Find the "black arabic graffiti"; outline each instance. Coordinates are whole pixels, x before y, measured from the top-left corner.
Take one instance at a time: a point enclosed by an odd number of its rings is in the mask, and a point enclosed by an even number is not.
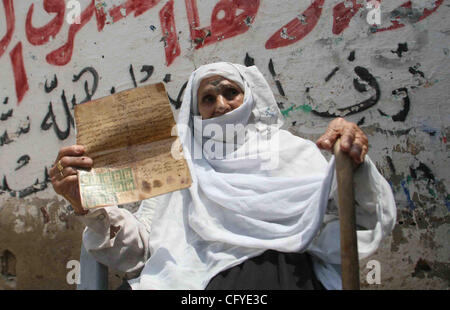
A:
[[[146,74],[146,76],[144,78],[140,80],[140,83],[143,83],[147,81],[152,75],[154,71],[154,67],[151,65],[143,65],[140,72],[145,72]]]
[[[166,74],[163,80],[163,82],[167,83],[171,81],[171,74]]]
[[[16,167],[15,170],[16,171],[18,170],[29,163],[30,160],[30,156],[28,155],[24,155],[20,157],[17,161],[17,163],[20,165]]]
[[[315,109],[311,109],[311,113],[326,118],[343,117],[360,113],[374,106],[379,102],[381,95],[380,87],[375,77],[365,68],[361,66],[355,66],[354,71],[358,78],[353,78],[353,86],[355,90],[361,93],[367,92],[371,89],[375,92],[371,97],[361,102],[343,108],[339,108],[336,113],[331,113],[327,111],[319,111]],[[390,117],[394,121],[405,121],[410,109],[410,98],[406,86],[392,91],[392,94],[396,96],[402,96],[403,106],[401,110],[396,114],[391,116],[378,109],[379,113],[384,116]],[[285,93],[281,83],[277,77],[272,59],[270,59],[268,67],[270,73],[275,82],[278,91],[281,96],[286,97]],[[419,64],[409,68],[409,72],[415,76],[419,76],[424,78],[424,72],[417,70]],[[325,84],[334,77],[340,68],[336,66],[325,78]],[[310,106],[314,106],[314,101],[310,94],[310,87],[306,87],[305,94]],[[254,65],[254,59],[247,52],[244,62],[246,66]],[[407,51],[407,44],[400,44],[396,54]],[[350,63],[355,60],[355,51],[351,51],[347,59]],[[279,109],[284,110],[284,102],[277,102]],[[362,125],[366,121],[364,116],[358,121],[358,125]],[[296,122],[291,123],[295,126]]]
[[[170,95],[168,94],[167,93],[170,103],[174,105],[175,109],[179,109],[181,107],[182,101],[182,97],[185,89],[188,83],[187,80],[182,86],[179,92],[176,100],[172,99]]]
[[[84,88],[86,96],[79,104],[81,104],[90,101],[94,95],[97,89],[99,80],[99,75],[97,71],[92,67],[87,67],[83,69],[82,69],[79,74],[73,76],[73,82],[77,82],[85,73],[89,73],[91,74],[93,79],[92,83],[92,87],[90,91],[89,90],[89,85],[87,81],[87,79],[84,84]],[[73,97],[72,104],[74,105],[76,100]]]
[[[331,113],[327,111],[323,112],[312,109],[311,112],[316,115],[326,118],[339,117],[343,117],[364,111],[377,104],[381,95],[380,87],[374,76],[365,68],[357,65],[354,69],[355,73],[362,82],[361,82],[356,78],[354,78],[353,83],[354,88],[359,92],[363,93],[368,91],[368,87],[372,88],[375,93],[369,98],[363,101],[347,107],[337,109],[340,113]],[[286,97],[285,92],[280,81],[277,77],[272,59],[270,59],[268,67],[270,73],[275,82],[278,91],[281,96]],[[325,83],[329,81],[339,71],[340,67],[335,67],[325,78]],[[246,65],[250,65],[254,64],[254,59],[250,57],[247,52],[244,62]],[[310,94],[310,88],[307,86],[305,93],[307,98],[310,102],[314,102],[314,101]],[[355,51],[352,51],[348,59],[350,61],[355,61]],[[278,102],[279,109],[284,109],[284,103]],[[358,122],[363,123],[365,119],[362,119]]]
[[[131,63],[129,70],[130,76],[131,74],[132,82],[133,82],[135,89],[137,86],[136,79],[134,73],[133,67]]]
[[[281,83],[277,78],[277,74],[276,74],[274,66],[273,61],[271,58],[269,61],[268,68],[271,75],[275,82],[278,92],[282,97],[286,97],[284,90]],[[250,57],[247,52],[244,62],[245,65],[248,66],[254,65],[254,58]],[[284,109],[284,103],[282,102],[277,102],[278,107],[280,110]],[[295,125],[295,123],[292,124]]]
[[[145,75],[139,82],[139,83],[143,83],[147,81],[152,75],[154,71],[154,66],[150,65],[143,65],[141,68],[140,72],[146,73],[145,74]],[[134,65],[130,64],[129,71],[133,84],[135,88],[138,87],[138,83],[136,82],[136,78],[134,72],[133,66]]]
[[[5,131],[1,137],[0,135],[0,146],[2,146],[6,144],[8,144],[14,141],[10,139],[8,134],[6,130]]]
[[[57,87],[58,82],[56,74],[55,73],[54,78],[51,82],[50,86],[48,86],[47,81],[48,83],[47,79],[45,82],[44,89],[46,93],[49,93]]]
[[[393,89],[392,94],[398,96],[402,96],[403,106],[401,110],[396,114],[391,116],[385,113],[380,109],[378,109],[378,112],[383,116],[391,117],[393,121],[405,121],[410,109],[410,99],[409,97],[407,88],[400,88],[395,90],[394,91]]]
[[[245,66],[249,67],[255,65],[254,57],[253,59],[247,52],[246,55],[244,62]]]
[[[66,119],[66,130],[61,130],[58,125],[56,119],[55,115],[53,111],[53,106],[51,101],[48,107],[48,111],[41,124],[41,129],[45,131],[53,127],[54,130],[57,136],[60,140],[64,140],[68,138],[70,134],[70,126],[74,127],[74,121],[65,96],[64,89],[61,96],[61,100],[64,108]]]
[[[70,134],[70,127],[75,127],[74,119],[71,113],[65,93],[63,89],[61,97],[61,102],[63,106],[65,115],[66,123],[66,130],[61,130],[57,122],[55,114],[53,110],[53,105],[51,101],[48,106],[48,111],[41,123],[41,129],[45,131],[53,127],[54,131],[59,140],[64,140],[68,138]],[[84,83],[85,98],[77,104],[82,104],[91,100],[97,90],[99,78],[98,72],[92,67],[84,67],[78,74],[74,75],[72,81],[77,83],[86,73],[90,73],[92,76],[92,87],[91,87],[86,79]],[[52,91],[57,85],[57,78],[55,74],[54,79],[49,89],[47,86],[47,82],[45,88],[46,92],[51,88]],[[77,105],[76,97],[73,94],[71,101],[72,109]]]
[[[66,130],[61,130],[57,123],[55,114],[53,110],[53,102],[49,103],[47,112],[41,123],[41,129],[46,131],[53,127],[57,137],[61,140],[67,139],[70,134],[70,127],[74,127],[74,119],[71,113],[65,92],[66,91],[62,90],[61,98],[61,102],[63,106],[66,123]],[[23,198],[37,192],[47,189],[50,180],[47,167],[45,165],[44,170],[44,178],[41,182],[38,177],[33,184],[22,189],[14,190],[9,187],[6,175],[4,175],[0,188],[0,195],[8,193],[13,197]],[[97,89],[99,80],[99,76],[96,70],[92,67],[86,67],[78,74],[73,76],[73,82],[78,82],[84,74],[89,73],[92,75],[92,88],[86,79],[84,84],[85,98],[79,104],[91,101]],[[150,65],[143,65],[140,71],[146,75],[140,80],[140,84],[146,82],[152,75],[154,71],[154,67]],[[30,155],[23,155],[17,161],[18,166],[13,170],[17,171],[27,165],[31,160]],[[15,134],[18,136],[29,132],[30,128],[30,120],[27,116],[27,123],[19,128]],[[53,81],[48,85],[46,80],[44,88],[46,93],[53,91],[57,86],[57,78],[55,74]],[[10,138],[6,130],[0,137],[0,146],[13,142],[14,140]],[[181,96],[187,83],[183,85],[177,100],[181,105]],[[137,86],[132,67],[130,65],[130,73],[132,76],[134,85]],[[74,94],[71,101],[73,109],[77,105],[76,98]],[[12,112],[8,111],[2,118],[6,119],[12,116]],[[163,81],[167,83],[170,81],[170,74],[166,74]],[[113,86],[109,92],[115,93],[115,89]],[[3,103],[8,104],[8,97],[6,97]]]
[[[285,97],[285,93],[280,81],[276,78],[277,76],[276,72],[275,71],[272,59],[270,59],[268,67],[271,74],[275,81],[278,91],[281,96]]]
[[[25,126],[19,126],[19,127],[13,135],[15,137],[19,137],[20,135],[28,133],[30,129],[30,121],[28,116],[27,115],[27,120]],[[5,130],[3,134],[0,137],[0,146],[14,142],[15,140],[9,136],[7,130]]]
[[[47,167],[45,167],[44,170],[44,180],[40,182],[37,178],[33,185],[31,185],[23,189],[17,190],[13,190],[9,187],[6,176],[3,176],[2,184],[0,188],[0,195],[5,194],[3,193],[8,193],[13,197],[23,198],[31,194],[41,191],[45,190],[48,186],[46,185],[50,182],[50,178],[49,176]]]
[[[26,126],[25,127],[21,126],[20,126],[16,132],[16,135],[19,136],[23,134],[25,134],[29,132],[30,130],[31,125],[29,116],[27,116]]]
[[[375,90],[375,94],[369,98],[359,103],[343,108],[336,109],[340,112],[338,113],[331,113],[327,111],[323,112],[318,111],[313,109],[311,112],[319,116],[328,118],[333,117],[343,117],[355,114],[364,111],[377,104],[380,98],[381,94],[380,88],[378,83],[373,75],[366,68],[359,66],[355,66],[354,70],[356,74],[360,79],[368,84],[368,86]],[[366,85],[360,82],[355,78],[353,81],[353,86],[357,91],[362,93],[368,91]],[[338,71],[335,68],[333,75]]]
[[[2,113],[0,119],[2,121],[4,121],[11,117],[12,117],[13,113],[13,109],[8,110],[6,113]]]
[[[8,118],[12,117],[13,113],[13,109],[9,109],[6,113],[2,113],[0,117],[0,120],[3,121],[7,120]],[[8,97],[5,97],[3,103],[4,105],[8,104]]]

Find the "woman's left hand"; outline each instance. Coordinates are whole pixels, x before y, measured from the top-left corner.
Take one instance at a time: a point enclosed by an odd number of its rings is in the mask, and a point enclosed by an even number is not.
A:
[[[325,133],[316,141],[316,145],[321,149],[332,151],[334,145],[338,138],[341,138],[341,150],[349,154],[355,163],[359,165],[364,161],[364,158],[368,151],[368,141],[367,137],[357,125],[342,118],[337,118],[331,121]]]

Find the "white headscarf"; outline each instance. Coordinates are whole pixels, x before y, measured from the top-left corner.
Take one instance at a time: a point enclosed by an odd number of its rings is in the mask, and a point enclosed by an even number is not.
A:
[[[326,209],[334,167],[334,161],[327,162],[313,142],[300,138],[280,129],[282,122],[281,114],[268,84],[257,68],[227,63],[216,63],[201,67],[190,75],[177,121],[179,137],[191,172],[193,182],[190,188],[160,196],[149,239],[151,256],[138,279],[129,282],[134,289],[203,289],[212,277],[224,270],[236,265],[269,249],[285,252],[304,252],[319,230]],[[197,90],[201,80],[212,75],[220,75],[239,84],[244,91],[244,103],[238,108],[222,116],[207,120],[195,119]],[[238,124],[249,125],[244,129],[246,137],[237,143],[227,138],[223,144],[224,148],[231,144],[224,158],[218,158],[217,153],[208,148],[208,140],[217,144],[219,139],[210,140],[198,135],[202,130],[194,129],[194,124],[204,126],[214,124],[223,129],[227,124]],[[204,157],[195,158],[196,147]]]

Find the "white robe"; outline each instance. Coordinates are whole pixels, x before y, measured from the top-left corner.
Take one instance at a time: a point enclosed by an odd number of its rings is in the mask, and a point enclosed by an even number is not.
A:
[[[133,214],[127,210],[116,206],[108,207],[89,212],[86,216],[78,217],[86,226],[83,236],[83,243],[85,247],[98,261],[115,269],[135,275],[140,273],[151,255],[150,244],[152,223],[158,220],[166,207],[167,199],[166,194],[142,202],[137,212]],[[377,249],[383,238],[390,234],[395,223],[396,217],[395,203],[390,195],[385,194],[390,190],[389,185],[379,173],[370,158],[366,155],[366,160],[356,171],[354,176],[355,190],[355,200],[357,204],[357,224],[360,230],[357,230],[359,258],[363,259],[373,254]],[[314,272],[326,289],[341,289],[340,260],[339,225],[335,201],[337,194],[334,189],[330,195],[328,206],[321,229],[308,251],[313,256]],[[110,239],[110,225],[122,227],[112,239]]]
[[[308,252],[313,256],[314,270],[318,278],[327,289],[341,289],[340,260],[339,223],[336,217],[326,213],[335,209],[334,158],[327,162],[313,142],[301,138],[281,129],[282,120],[272,93],[264,78],[257,69],[223,63],[202,66],[192,74],[187,86],[178,119],[178,131],[193,180],[192,187],[143,201],[137,213],[133,215],[126,210],[115,207],[105,207],[81,218],[88,225],[83,235],[84,246],[98,261],[117,269],[128,272],[140,272],[139,276],[129,282],[133,289],[203,289],[215,275],[269,249],[287,252]],[[392,231],[395,224],[396,208],[391,188],[367,156],[364,163],[357,169],[355,176],[355,196],[357,204],[357,224],[367,228],[357,232],[360,260],[374,253],[383,238]],[[214,119],[196,120],[190,112],[200,80],[215,74],[219,74],[238,83],[245,91],[244,104],[233,111]],[[194,137],[196,124],[205,126],[212,123],[222,128],[227,124],[255,125],[245,129],[245,139],[237,144],[227,136],[223,145],[226,157],[222,158],[207,148],[202,150],[204,157],[197,159],[194,155],[196,146],[202,149],[211,139],[202,131]],[[110,238],[110,226],[121,226],[116,235]]]

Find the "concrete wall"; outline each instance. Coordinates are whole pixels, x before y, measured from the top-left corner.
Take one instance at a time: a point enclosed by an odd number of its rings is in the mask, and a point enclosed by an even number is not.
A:
[[[211,1],[201,0],[135,0],[99,1],[81,0],[81,23],[70,25],[67,20],[76,10],[76,6],[64,6],[70,1],[21,1],[3,0],[0,6],[0,247],[1,264],[0,288],[75,288],[66,283],[66,263],[79,255],[81,226],[66,210],[67,203],[53,192],[47,173],[60,147],[75,144],[73,106],[111,93],[151,83],[164,81],[176,115],[188,73],[203,64],[222,60],[258,66],[270,84],[286,120],[286,128],[301,136],[314,139],[322,133],[331,119],[339,115],[359,124],[369,138],[370,146],[369,154],[393,188],[398,206],[398,221],[393,233],[370,259],[361,262],[361,282],[364,289],[449,289],[449,219],[450,199],[447,187],[449,172],[447,137],[449,133],[449,66],[450,4],[448,0],[381,1],[381,26],[372,26],[367,21],[366,0]],[[366,261],[377,259],[381,265],[381,284],[368,285]]]

